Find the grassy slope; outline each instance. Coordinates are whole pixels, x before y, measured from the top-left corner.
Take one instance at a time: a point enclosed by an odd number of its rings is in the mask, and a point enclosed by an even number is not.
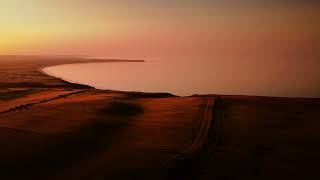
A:
[[[174,97],[168,98],[133,98],[125,93],[115,93],[92,90],[47,102],[35,105],[27,109],[21,109],[17,111],[0,114],[0,143],[7,148],[0,149],[0,158],[2,162],[1,169],[5,172],[0,175],[3,179],[9,178],[44,179],[56,177],[60,179],[98,179],[103,176],[113,179],[131,179],[131,177],[150,178],[162,177],[165,173],[165,164],[170,157],[180,152],[180,148],[187,144],[199,122],[200,112],[206,102],[204,98],[178,98]]]
[[[318,165],[320,160],[320,130],[320,99],[314,99],[275,98],[265,97],[228,96],[223,96],[215,108],[216,114],[215,125],[212,129],[209,144],[204,153],[198,160],[198,166],[193,166],[195,170],[193,173],[198,179],[215,179],[219,180],[230,179],[277,179],[281,180],[286,179],[319,179]]]
[[[93,90],[86,92],[65,97],[59,96],[76,91],[82,87],[70,84],[52,77],[39,73],[38,69],[44,66],[87,61],[82,59],[34,61],[31,59],[23,61],[19,58],[12,61],[3,61],[0,57],[0,109],[4,110],[21,104],[37,102],[54,97],[61,97],[52,101],[39,104],[32,107],[0,115],[0,144],[2,148],[0,154],[2,176],[30,179],[55,175],[59,179],[71,179],[83,177],[85,179],[98,179],[102,177],[115,178],[119,177],[129,179],[146,177],[154,179],[163,176],[161,161],[178,152],[177,148],[191,137],[199,117],[197,108],[201,106],[202,98],[176,98],[168,94],[125,93]],[[238,96],[221,96],[222,98],[214,108],[215,114],[214,123],[210,132],[209,140],[202,153],[188,160],[182,160],[182,166],[172,170],[170,178],[177,179],[319,179],[319,174],[317,169],[319,160],[320,140],[320,99],[299,99]],[[118,116],[125,109],[130,110],[123,116]]]

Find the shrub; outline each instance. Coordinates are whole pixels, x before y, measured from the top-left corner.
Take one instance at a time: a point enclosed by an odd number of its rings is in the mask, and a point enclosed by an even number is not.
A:
[[[103,112],[108,114],[120,116],[132,116],[140,114],[144,112],[143,106],[142,108],[139,104],[138,104],[130,102],[124,101],[112,101],[107,107],[102,110]]]

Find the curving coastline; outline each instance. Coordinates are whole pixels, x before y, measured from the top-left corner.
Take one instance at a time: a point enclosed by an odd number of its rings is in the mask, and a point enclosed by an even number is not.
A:
[[[53,68],[60,67],[68,65],[88,64],[105,63],[125,63],[140,62],[144,62],[146,61],[134,60],[126,60],[124,61],[118,61],[120,62],[114,61],[106,61],[108,62],[102,61],[104,62],[98,61],[87,62],[73,63],[62,64],[51,66],[43,67],[39,69],[40,72],[45,75],[48,76],[58,79],[67,83],[68,84],[72,84],[72,86],[74,86],[82,88],[98,89],[100,88],[83,83],[79,82],[66,78],[63,77],[55,74],[49,71],[51,70],[48,69]]]
[[[75,83],[77,82],[70,82],[58,77],[53,76],[43,71],[45,68],[54,66],[70,64],[89,63],[125,62],[146,62],[143,60],[131,60],[109,59],[80,58],[72,57],[56,57],[34,56],[0,56],[0,88],[69,88],[92,88],[94,87]]]
[[[51,77],[58,79],[65,82],[66,83],[71,85],[71,84],[76,86],[78,87],[79,85],[79,87],[83,86],[91,89],[95,89],[97,88],[84,84],[74,81],[61,77],[54,75],[49,71],[46,69],[52,67],[57,67],[55,66],[48,66],[50,67],[41,68],[39,71],[44,74]],[[64,66],[62,65],[56,65],[59,66]]]

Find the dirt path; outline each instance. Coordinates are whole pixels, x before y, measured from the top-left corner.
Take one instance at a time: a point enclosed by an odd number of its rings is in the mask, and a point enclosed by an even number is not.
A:
[[[164,179],[172,180],[170,179],[192,179],[195,170],[198,170],[198,167],[199,161],[202,161],[203,156],[207,155],[203,152],[207,149],[206,145],[208,141],[208,139],[211,134],[212,129],[216,124],[214,120],[216,114],[213,114],[216,104],[216,99],[210,96],[207,101],[206,107],[202,109],[202,119],[196,131],[194,136],[188,144],[178,153],[174,155],[166,162],[166,166],[169,170],[168,176]]]
[[[207,139],[209,131],[211,125],[212,117],[212,109],[214,104],[214,100],[213,98],[209,98],[206,106],[203,110],[203,118],[196,134],[192,142],[187,148],[182,151],[183,152],[181,153],[186,155],[194,153],[200,150]]]
[[[69,96],[78,94],[83,93],[89,91],[91,91],[91,89],[86,89],[88,90],[77,90],[70,93],[68,93],[51,98],[47,99],[45,99],[35,102],[25,104],[21,104],[16,106],[0,112],[0,116],[3,115],[5,115],[9,113],[18,111],[19,110],[27,110],[32,107],[32,106],[41,104],[49,102],[60,99],[69,97]]]
[[[211,125],[212,117],[212,110],[214,103],[214,99],[212,98],[208,98],[207,102],[206,107],[202,109],[202,119],[200,122],[199,126],[196,131],[194,138],[191,141],[191,142],[186,145],[179,153],[172,157],[172,160],[182,158],[182,156],[192,156],[192,154],[196,153],[201,150],[203,145],[207,139],[209,131]]]

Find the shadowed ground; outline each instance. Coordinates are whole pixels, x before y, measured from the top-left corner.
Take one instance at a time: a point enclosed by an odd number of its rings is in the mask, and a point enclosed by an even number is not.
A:
[[[320,147],[320,103],[319,99],[307,99],[259,97],[239,96],[220,96],[216,101],[214,112],[216,118],[209,137],[209,142],[202,154],[193,161],[193,165],[189,167],[192,170],[188,177],[182,176],[185,180],[191,177],[198,179],[216,179],[220,180],[229,179],[292,179],[319,179],[318,164],[320,157],[319,153]]]
[[[72,84],[40,73],[39,68],[51,65],[90,61],[82,59],[49,59],[45,60],[33,57],[0,57],[0,179],[110,179],[215,179],[219,180],[234,179],[319,179],[318,168],[320,144],[320,99],[314,99],[211,95],[188,97],[177,97],[167,93],[139,93],[96,90],[90,87]]]
[[[132,177],[147,179],[151,178],[164,177],[167,173],[171,158],[182,151],[192,138],[202,119],[201,109],[205,107],[208,98],[187,97],[183,98],[137,98],[133,99],[122,93],[115,93],[92,90],[34,105],[28,108],[0,114],[0,121],[2,136],[2,144],[10,149],[0,151],[0,156],[3,160],[1,168],[5,173],[0,174],[5,178],[21,178],[40,179],[44,178],[63,179],[97,179],[104,177],[115,179],[132,179]]]

